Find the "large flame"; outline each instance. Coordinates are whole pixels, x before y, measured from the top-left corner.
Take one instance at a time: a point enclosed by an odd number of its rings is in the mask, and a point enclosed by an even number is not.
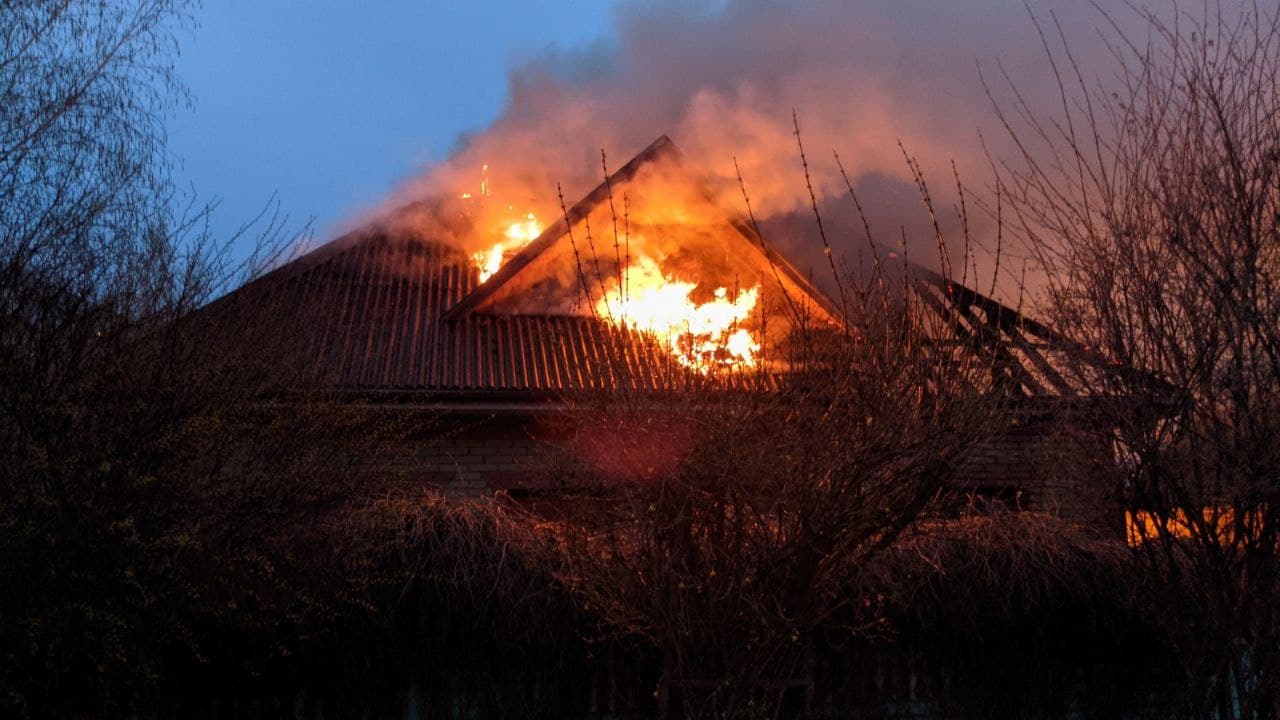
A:
[[[652,258],[644,256],[635,260],[623,274],[621,288],[616,280],[597,302],[595,308],[597,315],[614,324],[652,335],[669,348],[676,360],[687,367],[706,372],[720,368],[747,368],[755,366],[760,343],[742,324],[748,320],[758,301],[759,285],[740,291],[731,300],[727,287],[716,288],[710,301],[699,303],[690,298],[698,283],[672,278],[664,274]]]
[[[730,291],[728,287],[717,287],[685,261],[677,273],[662,261],[680,240],[661,234],[645,237],[627,229],[628,261],[618,259],[606,269],[593,262],[598,277],[587,283],[593,299],[589,306],[602,321],[653,337],[683,366],[704,373],[725,369],[744,369],[756,367],[762,343],[749,327],[758,327],[751,316],[759,301],[760,285]],[[470,254],[480,283],[488,282],[514,254],[538,237],[542,229],[533,211],[520,218],[513,205],[498,199],[489,180],[487,164],[482,169],[477,193],[463,192],[457,198],[466,201],[479,229],[489,228],[488,240],[493,243]],[[699,224],[681,187],[664,183],[660,175],[658,185],[649,188],[642,212],[646,219],[678,224]],[[692,247],[681,247],[682,252],[697,252]],[[709,298],[706,289],[714,287]]]

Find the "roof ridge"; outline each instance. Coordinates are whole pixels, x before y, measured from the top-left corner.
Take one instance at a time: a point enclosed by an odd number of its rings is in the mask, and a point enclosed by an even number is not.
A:
[[[768,265],[807,297],[830,320],[838,324],[843,312],[831,299],[807,278],[744,219],[724,209],[702,185],[685,168],[683,154],[666,134],[660,136],[621,168],[609,176],[503,265],[494,275],[442,315],[442,321],[455,321],[480,309],[503,290],[520,272],[568,235],[570,227],[584,218],[610,198],[613,187],[631,180],[643,166],[662,160],[669,161],[692,181],[704,201],[721,215],[726,225],[759,251]],[[786,285],[781,285],[782,292],[787,293]]]
[[[456,320],[472,312],[495,294],[524,268],[568,233],[569,227],[585,217],[600,204],[608,200],[613,185],[631,180],[642,166],[665,157],[679,164],[682,160],[682,154],[668,136],[663,134],[597,186],[508,261],[504,263],[494,275],[442,315],[442,320],[451,321]]]

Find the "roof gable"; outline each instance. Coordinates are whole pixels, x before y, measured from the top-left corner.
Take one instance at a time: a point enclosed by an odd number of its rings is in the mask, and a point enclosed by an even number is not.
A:
[[[827,323],[838,324],[840,312],[837,305],[807,279],[745,221],[722,209],[685,167],[681,153],[664,134],[601,183],[501,267],[496,274],[447,312],[444,319],[456,320],[478,312],[578,314],[591,313],[588,304],[610,287],[626,287],[629,265],[642,256],[657,257],[663,273],[674,272],[706,288],[761,285],[763,294],[775,296],[775,307],[764,304],[765,311],[776,313],[779,305]]]
[[[744,221],[727,213],[701,192],[671,140],[661,137],[591,192],[507,263],[484,284],[468,252],[422,233],[411,223],[376,223],[348,234],[264,276],[225,299],[269,314],[291,307],[291,316],[264,318],[269,322],[294,323],[300,355],[314,359],[327,386],[360,391],[412,390],[479,398],[488,393],[545,393],[610,388],[663,389],[677,386],[685,372],[652,338],[622,328],[575,303],[615,279],[624,245],[615,245],[613,224],[622,203],[625,227],[618,238],[641,242],[647,233],[664,233],[663,261],[677,267],[693,261],[689,276],[714,275],[713,283],[761,286],[764,312],[779,315],[762,334],[778,337],[791,303],[806,316],[837,324],[840,310]],[[918,295],[958,338],[976,340],[998,353],[992,378],[1026,396],[1071,394],[1075,385],[1057,356],[1082,350],[1019,312],[911,262],[904,265]],[[666,207],[662,197],[648,198],[651,180],[656,187],[678,185],[696,196]],[[690,202],[699,208],[695,218],[678,214]]]

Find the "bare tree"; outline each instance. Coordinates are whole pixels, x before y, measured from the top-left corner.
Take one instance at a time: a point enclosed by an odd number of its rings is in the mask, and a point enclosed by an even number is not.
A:
[[[7,715],[104,715],[141,713],[157,687],[190,669],[220,662],[232,675],[297,649],[306,618],[332,615],[345,579],[330,563],[340,542],[328,529],[329,512],[350,488],[350,432],[366,420],[302,399],[282,408],[259,402],[265,389],[289,387],[306,370],[289,330],[297,315],[262,293],[241,294],[193,314],[295,245],[279,214],[258,224],[252,238],[214,238],[208,230],[209,206],[182,202],[171,184],[163,124],[184,94],[172,71],[177,36],[190,22],[188,3],[169,0],[130,0],[117,3],[21,0],[0,6],[0,374],[0,663],[0,711]]]
[[[1164,620],[1183,661],[1189,688],[1185,709],[1190,717],[1273,718],[1280,712],[1280,581],[1276,566],[1280,524],[1280,236],[1280,24],[1271,4],[1206,2],[1159,13],[1130,5],[1124,16],[1104,14],[1115,80],[1096,84],[1087,79],[1056,22],[1037,22],[1063,100],[1055,113],[1040,112],[1014,89],[1012,100],[995,106],[1019,152],[1000,163],[1001,184],[1011,193],[1015,222],[1046,275],[1045,308],[1060,331],[1079,341],[1074,377],[1101,404],[1098,431],[1114,442],[1120,466],[1116,486],[1129,513],[1131,541],[1153,579],[1149,601],[1153,615]],[[1086,366],[1096,360],[1142,373],[1089,371]],[[1121,30],[1132,18],[1141,22],[1141,36]]]

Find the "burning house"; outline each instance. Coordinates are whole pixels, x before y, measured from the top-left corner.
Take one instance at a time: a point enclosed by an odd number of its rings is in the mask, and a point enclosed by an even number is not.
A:
[[[616,717],[629,707],[644,716],[677,717],[714,695],[726,677],[740,677],[742,692],[765,692],[796,716],[846,717],[859,708],[914,708],[918,697],[946,698],[967,667],[931,653],[925,631],[913,625],[919,645],[833,640],[821,619],[794,635],[792,613],[750,615],[761,607],[828,607],[803,600],[820,578],[823,598],[843,592],[843,569],[867,565],[857,548],[875,546],[885,528],[918,524],[929,529],[872,562],[868,582],[900,577],[938,594],[935,608],[949,604],[949,572],[931,564],[932,553],[978,553],[1006,568],[1004,526],[1030,543],[1062,528],[1124,528],[1094,463],[1110,454],[1074,430],[1090,410],[1076,373],[1116,370],[1074,360],[1089,352],[992,298],[880,247],[882,267],[896,284],[880,308],[928,328],[859,345],[876,324],[857,321],[854,290],[825,293],[764,237],[751,217],[737,218],[706,192],[673,143],[664,136],[557,214],[495,198],[488,186],[410,205],[275,270],[226,298],[257,317],[290,318],[276,364],[302,363],[297,393],[375,416],[403,418],[352,464],[381,488],[434,489],[422,508],[468,513],[477,508],[512,509],[517,540],[501,536],[502,558],[533,528],[603,563],[573,577],[588,606],[599,614],[620,594],[697,621],[679,660],[661,647],[574,646],[550,668],[510,667],[505,691],[527,703],[526,690],[572,716]],[[453,669],[448,653],[426,660],[426,676],[411,662],[394,670],[410,674],[394,689],[410,708],[423,706],[422,686],[434,684],[430,702],[488,707],[491,676]],[[708,486],[747,496],[761,486],[778,504],[744,522],[734,509],[699,513],[721,501]],[[425,623],[431,643],[451,636],[452,613],[411,606],[408,624]],[[644,493],[663,494],[669,482],[709,505],[658,512]],[[648,518],[706,518],[696,531],[654,521],[654,535],[636,535],[628,511]],[[768,660],[743,650],[740,635],[754,625],[771,629]],[[835,363],[883,359],[872,373],[836,369]],[[704,568],[724,542],[744,558]],[[577,638],[574,618],[538,616],[532,622],[565,623],[563,634]],[[699,584],[669,597],[662,588],[695,575]],[[928,622],[907,602],[894,622]],[[834,414],[825,402],[837,393],[856,399]],[[981,589],[1004,594],[1003,578],[982,577]],[[846,538],[823,552],[807,536]],[[911,368],[904,383],[881,384],[899,366]],[[536,586],[558,584],[531,560]],[[992,505],[1049,513],[982,513]],[[503,496],[498,503],[450,501],[489,495]],[[552,701],[538,695],[552,686],[564,695]],[[993,515],[1016,519],[1004,524],[984,523]],[[916,401],[936,391],[942,402]]]
[[[281,267],[241,291],[272,296],[301,314],[295,349],[314,366],[318,384],[347,401],[428,411],[438,420],[431,438],[410,439],[368,468],[456,494],[537,491],[572,479],[572,469],[552,478],[531,469],[549,454],[581,455],[545,421],[568,397],[594,393],[670,391],[693,379],[713,376],[734,386],[766,381],[791,371],[803,349],[796,337],[840,328],[844,310],[759,234],[752,221],[729,214],[701,187],[672,142],[663,136],[570,207],[562,201],[557,217],[494,199],[485,179],[472,191],[431,202],[415,203]],[[1070,343],[1015,310],[924,267],[899,259],[897,269],[915,299],[957,338],[989,350],[991,388],[1018,400],[1021,421],[975,451],[963,474],[973,491],[1028,505],[1058,505],[1079,489],[1070,487],[1044,409],[1072,395],[1054,355],[1071,351]]]

